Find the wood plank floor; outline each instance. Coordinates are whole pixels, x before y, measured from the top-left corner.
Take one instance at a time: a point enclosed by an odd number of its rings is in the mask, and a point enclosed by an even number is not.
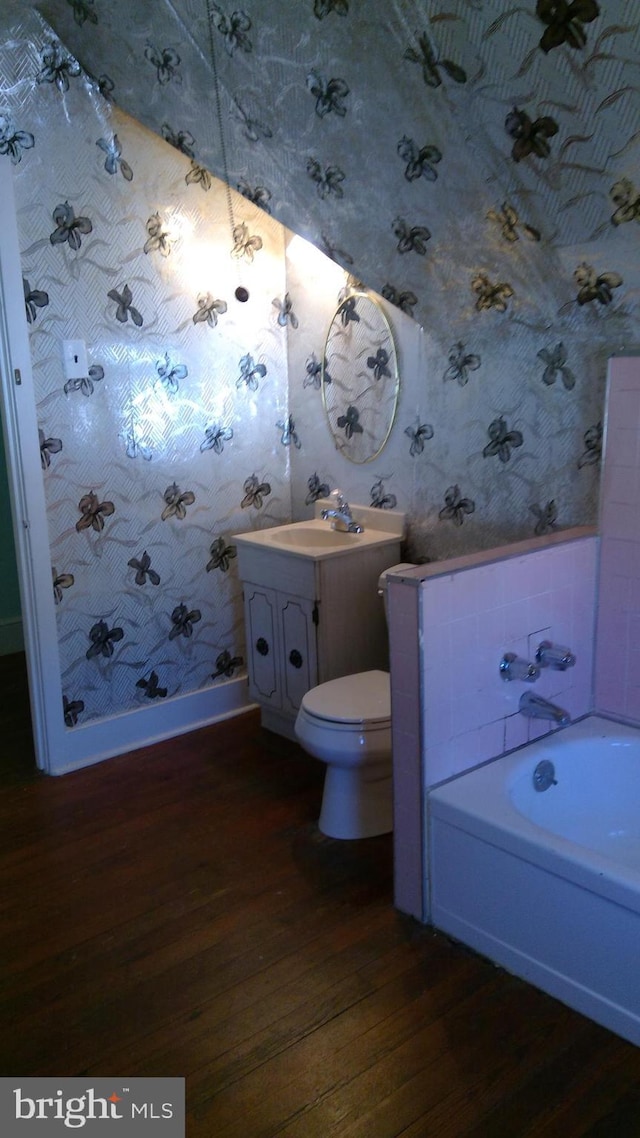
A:
[[[22,657],[1,659],[0,853],[2,869],[0,944],[0,1075],[186,1076],[189,1138],[589,1138],[637,1138],[640,1134],[640,1051],[444,937],[395,912],[391,903],[391,841],[386,837],[342,844],[319,835],[316,825],[323,769],[292,744],[261,730],[255,713],[59,778],[42,777],[34,769]]]

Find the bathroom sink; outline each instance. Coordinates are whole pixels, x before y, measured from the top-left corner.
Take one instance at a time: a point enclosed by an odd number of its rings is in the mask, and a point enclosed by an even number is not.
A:
[[[363,537],[359,534],[333,530],[325,524],[324,528],[317,528],[312,525],[298,524],[279,527],[271,531],[271,540],[274,545],[298,549],[311,548],[325,550],[358,544],[358,539]]]
[[[285,554],[297,560],[304,559],[315,562],[334,557],[347,557],[353,552],[383,546],[398,545],[403,535],[405,515],[397,511],[381,511],[366,507],[354,507],[354,516],[357,522],[363,526],[362,532],[356,533],[333,529],[330,522],[321,518],[319,514],[326,500],[321,500],[316,505],[316,518],[233,535],[243,561],[248,550],[261,556],[277,557],[279,564]]]

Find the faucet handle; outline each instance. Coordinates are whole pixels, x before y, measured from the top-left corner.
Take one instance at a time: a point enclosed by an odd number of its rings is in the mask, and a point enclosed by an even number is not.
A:
[[[536,660],[540,667],[551,667],[557,670],[563,671],[575,665],[576,660],[575,656],[568,648],[555,644],[548,640],[543,640],[539,645],[536,654]]]
[[[504,654],[499,666],[499,670],[502,677],[505,681],[519,680],[532,683],[536,681],[540,675],[540,667],[536,664],[519,657],[513,653],[509,652]]]

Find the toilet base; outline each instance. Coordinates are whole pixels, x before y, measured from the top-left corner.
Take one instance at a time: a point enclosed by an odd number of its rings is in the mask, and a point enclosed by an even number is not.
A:
[[[374,767],[369,769],[328,766],[325,775],[324,788],[321,811],[318,825],[321,832],[330,837],[341,839],[361,839],[385,834],[393,831],[393,811],[392,776],[388,767]]]

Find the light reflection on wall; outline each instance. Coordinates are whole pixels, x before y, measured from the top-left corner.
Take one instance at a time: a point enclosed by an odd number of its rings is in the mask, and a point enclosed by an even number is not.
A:
[[[333,261],[315,246],[297,234],[292,234],[286,248],[287,257],[297,274],[304,277],[305,283],[309,286],[315,286],[323,292],[335,292],[336,295],[346,282],[348,275],[347,271]]]

